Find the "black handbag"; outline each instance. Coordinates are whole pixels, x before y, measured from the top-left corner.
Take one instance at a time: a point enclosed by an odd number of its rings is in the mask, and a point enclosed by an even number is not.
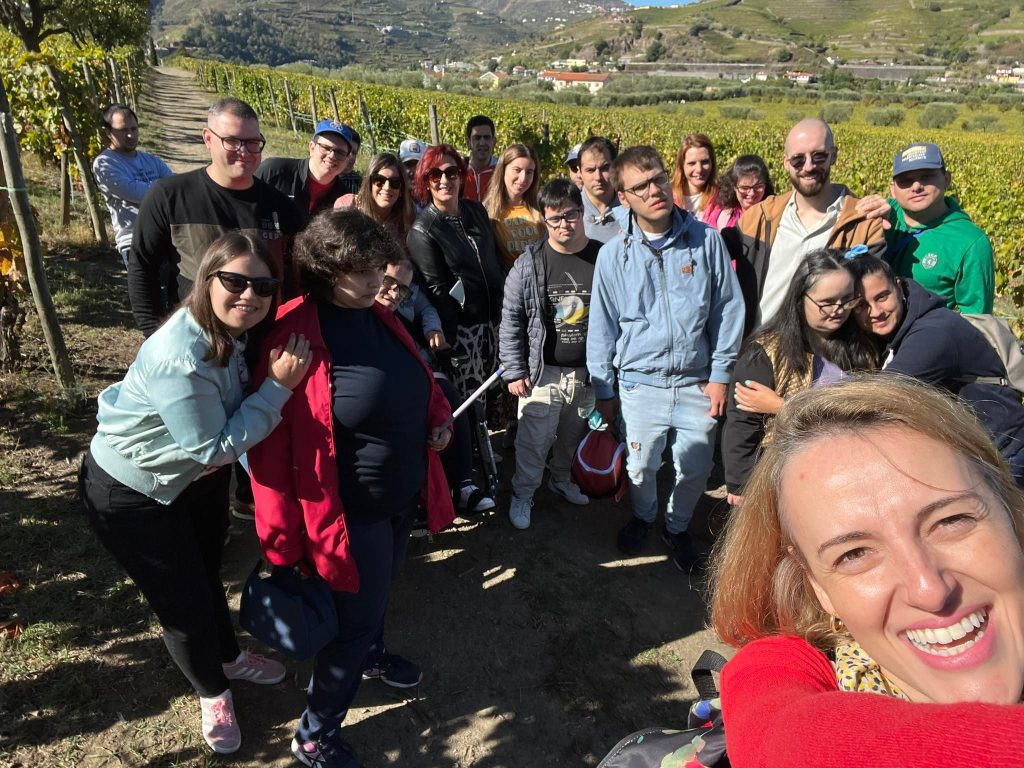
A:
[[[705,649],[690,673],[700,697],[689,709],[687,729],[649,728],[632,734],[621,740],[599,764],[597,768],[726,768],[730,765],[726,751],[725,736],[718,691],[713,678],[713,672],[720,672],[726,661],[719,653]]]
[[[305,660],[314,656],[329,642],[338,635],[338,619],[332,592],[326,582],[318,576],[304,577],[293,568],[274,567],[268,576],[261,576],[262,561],[258,561],[243,588],[239,618],[240,626],[266,645],[297,661]]]

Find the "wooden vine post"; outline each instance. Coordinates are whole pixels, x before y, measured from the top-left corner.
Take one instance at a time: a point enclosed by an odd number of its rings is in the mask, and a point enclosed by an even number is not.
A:
[[[90,102],[97,115],[97,135],[99,146],[103,147],[107,143],[107,139],[103,132],[101,116],[95,83],[92,72],[87,61],[82,60],[82,68],[89,96]]]
[[[318,114],[316,98],[316,91],[315,84],[311,83],[309,87],[311,106],[311,111],[310,113],[314,130],[318,122]]]
[[[71,183],[69,163],[69,154],[66,149],[61,153],[60,172],[61,176],[60,183],[60,193],[61,227],[66,230],[70,223],[71,205]]]
[[[367,106],[361,94],[358,94],[358,100],[359,108],[367,130],[369,138],[371,151],[371,156],[375,156],[377,153],[375,140],[374,129]]]
[[[298,136],[298,133],[290,89],[287,79],[284,79],[284,87],[287,111],[293,133]]]
[[[437,110],[435,104],[430,104],[428,108],[428,114],[431,136],[431,141],[432,145],[436,145],[440,144],[439,129],[438,125]]]
[[[332,87],[329,91],[329,95],[330,101],[334,116],[334,120],[337,122],[341,122],[340,114],[339,111],[335,92]]]
[[[11,193],[11,205],[17,224],[25,257],[26,270],[32,296],[59,386],[65,390],[71,390],[76,386],[72,364],[58,319],[46,276],[39,236],[31,210],[9,102],[5,87],[0,79],[0,158]]]
[[[281,123],[279,114],[277,101],[271,77],[267,75],[266,82],[268,90],[274,119],[276,127],[281,128]]]

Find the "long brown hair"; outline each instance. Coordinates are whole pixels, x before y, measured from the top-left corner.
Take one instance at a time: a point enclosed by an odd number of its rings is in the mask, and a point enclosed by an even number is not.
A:
[[[371,217],[379,224],[383,225],[387,224],[395,229],[404,237],[411,227],[415,217],[415,208],[406,172],[397,157],[391,153],[381,153],[372,158],[355,199],[355,207],[363,213]],[[386,168],[397,172],[400,185],[399,197],[386,217],[373,198],[373,178]]]
[[[531,161],[534,167],[534,175],[530,186],[523,196],[523,204],[531,208],[536,208],[540,174],[540,165],[536,154],[531,148],[524,144],[512,144],[502,152],[495,167],[494,173],[483,202],[491,220],[501,220],[511,206],[510,196],[504,182],[505,169],[515,160],[525,158]]]
[[[821,607],[810,584],[805,562],[787,530],[781,498],[781,483],[790,460],[813,442],[825,437],[861,433],[872,428],[901,428],[937,441],[971,462],[986,485],[1007,510],[1020,546],[1024,547],[1024,496],[986,430],[966,406],[938,389],[909,378],[885,373],[863,373],[850,376],[833,385],[805,390],[786,401],[775,420],[773,438],[765,448],[744,490],[743,501],[729,521],[724,535],[715,548],[710,579],[712,625],[722,640],[738,648],[764,636],[783,634],[799,636],[823,651],[844,639],[830,627],[830,617]]]
[[[281,280],[281,271],[276,261],[261,241],[239,231],[233,231],[222,235],[210,244],[199,266],[191,291],[183,303],[206,334],[210,344],[210,350],[204,360],[216,360],[221,367],[227,367],[234,349],[235,341],[223,323],[217,318],[212,306],[210,281],[226,264],[239,257],[254,256],[266,266],[273,278]],[[261,337],[274,321],[279,301],[279,293],[275,291],[266,317],[249,331],[250,342],[246,349],[253,349],[252,339]]]
[[[675,167],[672,174],[672,188],[678,204],[683,207],[685,197],[692,194],[689,183],[685,176],[684,165],[686,152],[694,147],[708,150],[710,161],[710,170],[706,186],[701,193],[700,207],[705,210],[717,196],[717,163],[713,144],[707,135],[700,133],[691,133],[684,137],[676,156]]]

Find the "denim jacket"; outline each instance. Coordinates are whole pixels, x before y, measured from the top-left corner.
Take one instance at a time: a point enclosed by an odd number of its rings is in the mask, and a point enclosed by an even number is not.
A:
[[[707,381],[728,384],[741,342],[744,317],[744,302],[729,257],[719,233],[678,208],[673,209],[672,225],[665,244],[659,249],[653,248],[640,231],[629,208],[616,209],[623,232],[602,247],[597,260],[587,343],[588,367],[597,399],[615,397],[617,381],[641,383],[665,388]]]
[[[207,336],[188,310],[181,307],[144,342],[123,380],[103,390],[98,399],[98,429],[89,448],[97,464],[119,482],[161,503],[170,504],[186,487],[209,467],[231,464],[255,444],[266,438],[281,420],[281,411],[292,391],[267,378],[254,394],[245,398],[241,378],[241,354],[234,354],[226,368],[218,365],[216,360],[203,360],[211,348]]]

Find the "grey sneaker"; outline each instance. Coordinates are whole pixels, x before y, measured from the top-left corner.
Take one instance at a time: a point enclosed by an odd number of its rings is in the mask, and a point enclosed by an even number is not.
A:
[[[581,506],[589,504],[590,498],[582,493],[581,489],[574,483],[570,481],[559,482],[551,478],[548,483],[548,489],[559,495],[572,504]]]
[[[529,529],[531,522],[531,518],[532,498],[522,498],[512,495],[509,511],[509,517],[511,524],[517,529],[522,530]]]

